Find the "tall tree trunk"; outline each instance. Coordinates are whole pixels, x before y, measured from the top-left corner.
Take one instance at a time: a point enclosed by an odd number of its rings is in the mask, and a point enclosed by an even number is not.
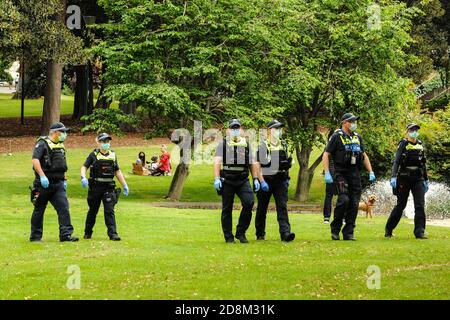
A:
[[[46,135],[51,125],[51,124],[60,120],[61,104],[62,73],[62,66],[63,65],[54,60],[50,59],[47,62],[45,94],[41,128],[41,134]],[[56,17],[56,21],[60,22],[62,28],[65,26],[66,0],[60,0],[61,6],[61,10]]]
[[[88,89],[88,98],[87,115],[88,115],[92,114],[94,106],[94,100],[93,81],[93,76],[92,65],[90,60],[87,61]]]
[[[76,75],[75,97],[74,102],[74,109],[72,118],[79,120],[82,116],[87,114],[88,110],[88,84],[87,65],[80,65],[75,67]]]
[[[43,135],[47,134],[51,124],[60,120],[61,89],[62,83],[62,65],[53,60],[47,60],[47,70],[46,74],[47,80],[46,85],[43,111],[41,129],[41,134]]]

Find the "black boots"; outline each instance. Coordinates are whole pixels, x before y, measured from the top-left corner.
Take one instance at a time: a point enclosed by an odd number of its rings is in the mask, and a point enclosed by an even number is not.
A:
[[[60,242],[76,242],[80,239],[78,237],[70,236],[65,236],[67,237],[60,238]]]
[[[287,233],[286,233],[281,236],[281,240],[285,242],[289,242],[294,240],[295,238],[295,233],[289,233],[291,232]]]

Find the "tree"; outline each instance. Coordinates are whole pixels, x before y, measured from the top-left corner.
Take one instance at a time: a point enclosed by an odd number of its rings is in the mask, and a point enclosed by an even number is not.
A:
[[[436,55],[442,46],[447,44],[445,32],[441,28],[438,23],[443,16],[445,12],[441,5],[441,0],[402,0],[406,5],[417,13],[413,18],[410,32],[412,40],[409,48],[405,51],[412,54],[416,57],[408,60],[406,66],[401,72],[402,75],[412,78],[416,84],[420,84],[428,78],[433,71],[435,66]]]
[[[150,121],[157,132],[170,132],[175,128],[192,129],[192,120],[202,120],[205,128],[214,120],[219,120],[222,115],[224,99],[232,96],[235,90],[230,79],[237,73],[233,58],[237,53],[241,55],[245,54],[242,41],[235,37],[241,21],[250,5],[243,1],[236,0],[221,2],[205,0],[187,1],[150,1],[136,0],[129,2],[120,2],[100,1],[111,22],[97,27],[105,33],[105,40],[94,50],[108,66],[102,80],[109,84],[105,91],[105,95],[126,104],[133,102]],[[179,155],[185,160],[180,163],[174,175],[168,197],[172,199],[180,199],[184,182],[189,172],[189,157],[186,152]],[[185,134],[179,143],[190,144],[189,137]]]
[[[194,119],[208,123],[224,121],[228,117],[242,117],[247,126],[256,128],[273,117],[284,119],[288,124],[288,134],[300,163],[299,180],[296,197],[306,201],[314,170],[320,164],[320,157],[309,163],[313,147],[323,144],[324,140],[321,128],[335,129],[342,113],[349,111],[361,114],[366,123],[376,123],[366,132],[370,140],[375,132],[384,132],[386,128],[391,129],[382,141],[368,146],[381,151],[389,146],[397,130],[396,121],[411,109],[411,100],[407,88],[409,81],[398,74],[410,57],[405,51],[411,39],[409,33],[414,10],[394,1],[383,1],[379,10],[382,17],[380,24],[370,22],[375,15],[367,10],[373,3],[369,1],[312,1],[292,0],[250,1],[232,0],[224,2],[200,0],[190,1],[151,1],[111,2],[103,0],[101,3],[110,19],[110,23],[98,26],[106,35],[105,40],[93,51],[100,55],[108,67],[104,77],[108,84],[104,94],[125,103],[134,102],[139,110],[147,115],[157,128],[164,130],[179,127],[189,129]],[[182,183],[189,172],[184,168],[174,178],[174,184]],[[183,190],[175,187],[170,190]]]
[[[47,132],[51,122],[59,120],[60,110],[61,77],[62,65],[71,62],[78,62],[83,60],[84,56],[80,40],[73,36],[65,26],[65,0],[4,0],[1,5],[0,15],[4,16],[5,20],[0,20],[6,25],[5,32],[0,32],[1,44],[0,55],[8,57],[21,57],[22,62],[32,61],[37,65],[42,62],[46,63],[46,86],[41,131],[43,133]]]
[[[382,21],[370,23],[372,1],[309,1],[265,1],[262,7],[253,3],[259,14],[245,25],[252,34],[252,49],[242,61],[247,79],[244,88],[237,93],[231,107],[234,114],[238,108],[241,115],[247,115],[247,119],[266,119],[270,117],[284,118],[287,125],[288,136],[292,143],[300,166],[296,191],[296,199],[306,202],[314,172],[321,161],[321,156],[310,162],[313,146],[320,147],[325,141],[321,128],[332,130],[339,126],[339,118],[345,112],[354,112],[362,116],[361,122],[367,126],[363,133],[368,141],[378,141],[368,146],[370,151],[384,151],[398,136],[398,120],[414,106],[413,98],[407,89],[409,81],[399,75],[399,71],[404,67],[409,56],[405,51],[410,40],[409,31],[414,11],[394,1],[383,1],[381,7],[375,7],[375,12],[379,9]],[[374,133],[383,134],[382,139]]]

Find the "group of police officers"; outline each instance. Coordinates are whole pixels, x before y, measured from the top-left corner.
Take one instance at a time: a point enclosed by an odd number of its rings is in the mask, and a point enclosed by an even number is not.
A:
[[[295,239],[295,233],[291,232],[287,207],[289,180],[289,170],[292,165],[292,158],[289,154],[286,141],[282,139],[284,125],[275,119],[266,125],[269,131],[267,139],[261,142],[254,157],[249,143],[243,135],[241,124],[238,119],[231,119],[229,123],[226,136],[217,148],[214,164],[214,187],[222,197],[222,212],[221,217],[223,233],[226,243],[234,243],[236,239],[243,243],[248,243],[246,232],[250,225],[254,201],[253,192],[255,192],[258,200],[255,220],[256,240],[265,240],[266,215],[271,196],[274,196],[281,240],[288,242]],[[334,212],[334,218],[330,225],[332,240],[340,240],[341,231],[344,240],[355,240],[354,231],[362,191],[361,180],[361,171],[364,167],[369,173],[369,183],[376,180],[369,158],[365,151],[362,136],[356,132],[358,116],[346,112],[341,119],[341,128],[336,130],[330,137],[322,157],[326,187],[326,196],[324,208],[324,220],[326,224],[330,219],[333,194],[338,196]],[[426,239],[425,228],[424,195],[427,191],[429,185],[422,142],[417,139],[420,126],[411,123],[407,128],[407,137],[402,139],[399,144],[392,170],[391,185],[397,198],[397,204],[389,216],[385,229],[385,237],[390,238],[401,217],[411,190],[414,198],[415,214],[414,236],[419,239]],[[235,234],[232,231],[232,213],[235,194],[240,198],[242,206]],[[253,191],[248,178],[251,172],[253,180]]]
[[[289,170],[292,165],[292,158],[289,154],[287,143],[282,138],[284,125],[275,119],[268,124],[268,137],[259,144],[254,156],[249,142],[244,136],[241,124],[237,118],[229,121],[226,137],[218,145],[214,160],[214,187],[222,199],[221,225],[226,243],[234,243],[236,239],[243,243],[248,243],[246,234],[251,222],[255,192],[258,200],[255,220],[256,240],[265,240],[266,215],[272,194],[275,201],[280,237],[282,241],[289,242],[295,239],[295,233],[291,232],[287,206],[289,181]],[[354,233],[355,223],[362,191],[361,182],[361,171],[364,166],[369,173],[369,181],[374,182],[376,178],[368,156],[365,151],[361,135],[356,132],[359,117],[347,112],[341,119],[341,128],[336,130],[330,137],[323,155],[324,176],[327,187],[325,208],[328,213],[325,217],[325,221],[329,220],[331,213],[331,199],[334,193],[338,196],[334,212],[334,219],[330,225],[332,240],[339,240],[341,231],[344,240],[355,240]],[[60,228],[60,241],[79,241],[73,234],[66,191],[67,187],[66,176],[67,169],[66,152],[64,144],[69,129],[59,122],[52,125],[48,136],[39,138],[34,150],[32,160],[35,176],[31,197],[34,207],[32,216],[30,241],[41,241],[43,230],[43,215],[49,201],[57,211]],[[84,239],[91,239],[99,207],[103,201],[105,223],[109,238],[114,241],[120,240],[117,231],[114,209],[121,191],[116,186],[114,179],[116,176],[124,190],[124,195],[128,197],[129,189],[117,161],[117,155],[110,149],[112,137],[105,132],[96,137],[97,147],[89,155],[81,168],[81,183],[84,188],[89,188],[87,199],[89,208],[85,222]],[[411,191],[414,197],[415,215],[414,235],[419,239],[426,239],[425,226],[424,195],[428,189],[428,179],[424,149],[421,141],[417,139],[420,126],[411,123],[407,128],[407,136],[400,141],[392,169],[391,185],[397,198],[397,204],[390,214],[385,229],[385,237],[393,237],[393,231],[399,222]],[[239,197],[242,206],[235,234],[233,234],[232,215],[235,194]],[[249,181],[249,173],[253,179],[253,189]],[[87,169],[90,171],[90,179],[86,178]]]
[[[67,187],[66,173],[68,169],[64,142],[70,129],[65,127],[61,122],[52,125],[48,136],[39,138],[33,152],[32,161],[35,174],[31,196],[34,207],[31,220],[31,228],[30,241],[35,242],[41,241],[43,232],[43,217],[48,201],[52,204],[56,211],[58,216],[60,235],[60,241],[79,241],[78,237],[72,236],[73,228],[70,217],[68,200],[66,191]],[[116,154],[110,148],[111,136],[103,132],[96,138],[97,146],[89,155],[81,168],[81,183],[84,188],[89,188],[87,200],[89,208],[86,219],[84,238],[91,239],[98,211],[103,201],[105,222],[110,240],[117,241],[121,240],[117,233],[114,209],[121,191],[115,184],[114,177],[116,177],[123,186],[125,196],[129,195],[129,189],[118,164]],[[90,178],[86,179],[86,171],[90,169]]]

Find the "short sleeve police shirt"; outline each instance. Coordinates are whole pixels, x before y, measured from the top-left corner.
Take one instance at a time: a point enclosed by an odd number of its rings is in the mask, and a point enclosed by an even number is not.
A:
[[[37,142],[33,151],[32,159],[36,159],[40,160],[45,154],[47,149],[46,144],[44,141],[41,140]]]

